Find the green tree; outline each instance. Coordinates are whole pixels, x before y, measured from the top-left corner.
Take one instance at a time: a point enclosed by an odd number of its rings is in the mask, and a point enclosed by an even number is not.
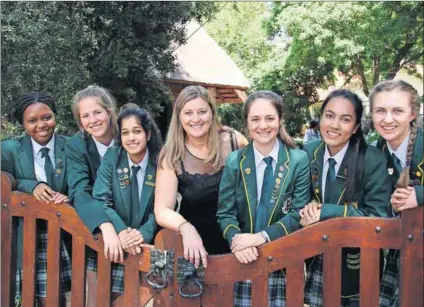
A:
[[[298,67],[308,67],[312,63],[332,66],[346,75],[348,82],[353,78],[358,78],[366,95],[368,95],[371,88],[383,79],[392,79],[402,67],[413,69],[417,63],[422,63],[424,58],[423,39],[423,25],[424,2],[308,2],[306,3],[276,3],[272,15],[267,24],[268,32],[272,35],[277,35],[283,31],[291,37],[291,65]]]
[[[20,94],[29,91],[46,91],[52,93],[58,101],[59,119],[65,133],[73,133],[75,126],[69,107],[72,96],[79,90],[90,84],[97,84],[109,88],[120,104],[134,102],[149,109],[154,115],[158,115],[170,100],[170,93],[163,80],[165,74],[176,68],[172,46],[184,44],[186,39],[185,24],[192,19],[210,18],[216,9],[215,4],[206,2],[91,2],[87,1],[75,2],[28,2],[4,2],[1,7],[2,37],[2,56],[1,67],[2,77],[1,94],[3,115],[9,116],[16,100]]]

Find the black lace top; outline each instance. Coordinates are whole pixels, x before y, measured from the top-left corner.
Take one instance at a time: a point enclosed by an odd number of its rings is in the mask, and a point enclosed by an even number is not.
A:
[[[203,160],[196,157],[187,149],[185,156],[181,164],[181,169],[177,171],[178,185],[178,191],[182,197],[180,208],[180,214],[194,226],[197,230],[202,239],[206,251],[210,254],[224,254],[230,252],[228,244],[224,239],[218,224],[216,216],[219,192],[219,187],[223,171],[223,166],[216,167],[206,164]],[[225,143],[224,153],[225,157],[230,152],[236,148],[233,142],[228,141],[228,147]],[[228,133],[234,133],[232,130]],[[233,140],[233,135],[230,139]]]

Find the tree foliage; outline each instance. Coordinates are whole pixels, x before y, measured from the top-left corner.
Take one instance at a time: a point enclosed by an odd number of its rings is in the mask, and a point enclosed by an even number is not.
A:
[[[282,3],[276,4],[272,18],[267,25],[268,32],[274,36],[283,30],[292,38],[291,47],[291,65],[298,67],[307,67],[312,63],[324,65],[329,64],[345,74],[348,80],[355,78],[359,79],[365,94],[368,95],[371,88],[383,79],[393,79],[398,71],[403,67],[413,69],[417,63],[422,63],[424,58],[423,39],[423,25],[424,2],[309,2],[305,3]]]
[[[273,90],[284,97],[285,109],[285,120],[290,134],[297,135],[309,116],[308,105],[319,101],[318,89],[327,88],[335,82],[335,71],[340,72],[348,82],[357,83],[366,95],[375,84],[384,79],[392,79],[402,67],[413,71],[417,63],[423,63],[423,30],[424,2],[276,2],[272,4],[240,3],[229,5],[217,15],[217,19],[207,28],[210,34],[231,56],[251,80],[252,90],[265,89]]]
[[[69,108],[72,96],[79,90],[90,84],[96,84],[109,88],[120,104],[134,102],[149,109],[155,116],[161,112],[165,103],[169,102],[169,91],[162,80],[165,74],[175,68],[173,46],[186,43],[185,24],[192,19],[209,18],[216,10],[215,3],[199,2],[125,2],[91,2],[87,1],[75,2],[26,2],[2,2],[2,33],[2,57],[1,66],[2,78],[1,93],[3,115],[10,116],[14,101],[23,93],[30,91],[47,91],[54,95],[58,101],[59,119],[69,134],[75,126]]]

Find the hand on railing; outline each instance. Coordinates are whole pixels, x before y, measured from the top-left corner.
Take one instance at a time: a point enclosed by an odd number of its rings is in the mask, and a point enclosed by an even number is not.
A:
[[[114,226],[109,222],[107,222],[100,225],[99,227],[102,231],[104,243],[104,252],[105,258],[115,263],[119,262],[123,263],[124,259],[124,253],[122,248],[120,239],[116,233]]]
[[[45,183],[40,183],[33,189],[33,194],[37,200],[42,201],[47,203],[52,202],[57,203],[55,204],[68,202],[69,200],[67,196],[61,193],[55,191]]]
[[[396,188],[396,189],[393,193],[390,200],[392,207],[395,212],[399,212],[407,209],[411,209],[417,207],[418,205],[415,188],[410,186],[409,186],[405,188]]]
[[[299,214],[301,218],[300,224],[304,227],[311,225],[319,221],[320,217],[322,204],[319,203],[315,201],[310,202],[312,203],[307,204],[304,208],[299,211]]]

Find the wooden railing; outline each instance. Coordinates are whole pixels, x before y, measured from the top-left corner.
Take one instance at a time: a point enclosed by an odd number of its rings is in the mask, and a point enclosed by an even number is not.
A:
[[[168,276],[168,285],[163,289],[150,290],[144,280],[139,280],[139,272],[147,273],[150,269],[151,248],[144,248],[140,256],[128,256],[125,262],[125,291],[119,302],[119,306],[144,306],[153,295],[153,306],[185,307],[198,306],[233,306],[233,282],[243,280],[252,279],[252,306],[266,306],[268,299],[268,274],[285,267],[287,276],[286,295],[288,307],[304,306],[304,260],[322,253],[324,257],[324,307],[340,307],[341,283],[341,247],[361,247],[360,296],[360,306],[365,307],[378,306],[379,286],[379,257],[381,248],[399,249],[401,269],[400,284],[400,301],[402,307],[422,307],[424,302],[423,295],[423,207],[405,211],[400,219],[362,218],[343,218],[333,219],[313,225],[258,248],[260,255],[257,261],[248,265],[240,264],[233,255],[210,256],[203,280],[204,290],[200,297],[192,298],[184,298],[178,293],[181,284],[178,280],[179,267],[177,259],[183,255],[181,236],[168,230],[161,230],[155,240],[155,249],[175,253],[172,271],[174,276]],[[59,296],[59,235],[62,228],[73,236],[72,257],[72,283],[71,306],[84,306],[85,294],[85,245],[98,252],[98,306],[110,306],[110,262],[103,257],[103,246],[101,236],[93,237],[79,219],[72,207],[65,205],[45,204],[37,201],[29,194],[11,191],[12,181],[3,172],[2,177],[2,205],[1,209],[2,229],[1,247],[2,251],[2,283],[1,298],[2,306],[12,306],[14,289],[15,255],[12,231],[13,217],[24,217],[24,260],[23,307],[33,306],[34,288],[35,245],[36,219],[48,220],[49,243],[48,248],[48,271],[47,300],[48,306],[58,306]],[[189,284],[184,292],[199,291],[193,283]]]

